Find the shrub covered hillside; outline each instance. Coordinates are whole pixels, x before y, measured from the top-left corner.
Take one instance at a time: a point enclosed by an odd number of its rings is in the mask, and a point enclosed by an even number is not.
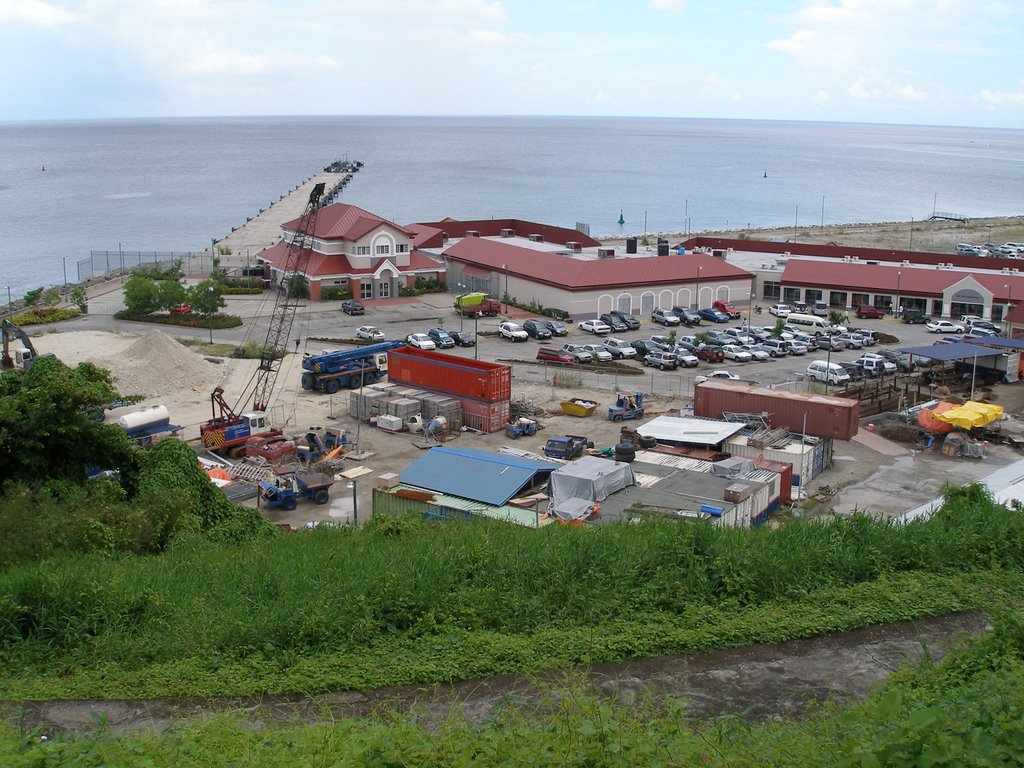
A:
[[[415,518],[376,520],[365,531],[323,530],[226,547],[206,539],[184,540],[159,557],[118,559],[89,556],[9,568],[0,575],[0,688],[15,697],[157,696],[328,690],[457,679],[775,640],[979,606],[1024,595],[1024,519],[975,487],[952,492],[944,509],[930,520],[897,527],[862,516],[822,523],[798,521],[777,530],[744,530],[674,522],[536,531],[503,526],[431,526]],[[212,511],[206,524],[221,528]]]
[[[129,767],[230,766],[437,766],[441,768],[476,768],[480,766],[525,766],[603,768],[706,766],[710,768],[792,768],[909,766],[935,768],[1021,765],[1024,748],[1024,628],[1019,610],[995,616],[995,631],[934,667],[927,662],[895,675],[867,701],[847,707],[825,706],[798,721],[750,725],[737,716],[703,724],[688,717],[685,702],[657,708],[598,699],[582,689],[562,686],[534,711],[508,707],[479,727],[452,718],[437,726],[407,714],[383,713],[375,719],[329,721],[327,725],[254,724],[228,716],[194,720],[157,735],[126,736],[103,731],[77,736],[40,730],[27,733],[0,728],[0,764],[14,768],[56,765]]]
[[[96,419],[110,402],[118,398],[107,371],[84,362],[72,370],[55,358],[37,358],[27,370],[0,373],[0,467],[0,567],[63,553],[97,552],[146,554],[162,552],[176,535],[189,532],[205,533],[225,542],[269,535],[274,531],[254,510],[232,504],[207,480],[190,448],[176,439],[162,440],[150,451],[135,451],[121,428]],[[105,479],[87,480],[90,471],[104,471]]]

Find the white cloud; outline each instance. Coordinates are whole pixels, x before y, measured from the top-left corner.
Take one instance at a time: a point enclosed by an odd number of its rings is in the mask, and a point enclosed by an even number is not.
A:
[[[856,99],[866,101],[877,101],[918,102],[926,100],[927,96],[910,84],[902,84],[894,83],[888,76],[876,69],[864,70],[847,90],[850,96]]]
[[[824,90],[818,90],[815,94],[813,98],[813,102],[820,104],[829,104],[832,100],[832,96],[828,91]]]
[[[682,0],[650,0],[649,7],[655,10],[667,12],[673,14],[677,14],[681,12],[683,8],[683,4]]]
[[[0,22],[45,27],[77,22],[81,19],[80,15],[41,0],[0,0]]]
[[[1013,92],[994,92],[987,89],[982,89],[980,93],[980,98],[989,106],[1013,105],[1018,106],[1024,105],[1024,90]]]

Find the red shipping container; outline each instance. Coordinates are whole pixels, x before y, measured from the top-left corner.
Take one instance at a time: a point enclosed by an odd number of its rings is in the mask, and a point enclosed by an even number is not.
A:
[[[390,381],[457,397],[467,397],[486,402],[508,401],[511,396],[511,367],[504,365],[409,347],[388,352],[388,376]]]
[[[493,433],[503,431],[508,423],[510,412],[510,404],[508,400],[492,403],[488,403],[468,398],[461,398],[463,425],[488,433]]]
[[[740,383],[709,380],[696,386],[693,405],[695,416],[722,419],[724,413],[766,413],[769,425],[774,428],[785,427],[793,433],[825,438],[849,440],[857,434],[859,426],[859,402],[852,399],[796,392]]]

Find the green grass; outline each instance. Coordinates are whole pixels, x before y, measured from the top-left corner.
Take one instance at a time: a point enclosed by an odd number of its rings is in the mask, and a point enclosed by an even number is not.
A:
[[[438,681],[776,640],[987,605],[995,595],[1018,599],[1024,591],[1024,519],[973,489],[956,492],[953,505],[929,521],[896,527],[861,516],[824,523],[795,521],[778,530],[744,530],[669,523],[529,531],[503,526],[429,526],[415,519],[378,519],[365,531],[323,530],[232,546],[184,538],[160,556],[116,559],[96,555],[59,558],[0,572],[0,695],[17,698],[155,696],[301,691]]]
[[[0,764],[14,768],[33,766],[330,766],[522,766],[728,766],[732,768],[783,766],[794,768],[893,766],[1020,766],[1024,752],[1024,633],[1019,612],[1007,612],[996,617],[996,631],[934,665],[928,662],[893,675],[868,701],[848,706],[826,703],[800,719],[751,725],[735,715],[701,723],[689,718],[685,701],[627,705],[599,698],[572,684],[553,690],[537,710],[503,709],[480,727],[453,717],[441,724],[423,723],[414,716],[387,712],[366,720],[344,720],[318,725],[283,725],[255,728],[240,717],[224,715],[185,724],[156,735],[116,736],[104,729],[80,736],[0,727]]]

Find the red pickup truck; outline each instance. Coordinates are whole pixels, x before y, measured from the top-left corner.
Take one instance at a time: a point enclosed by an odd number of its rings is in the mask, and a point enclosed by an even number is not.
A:
[[[741,313],[736,306],[729,302],[721,300],[717,300],[712,303],[712,308],[727,315],[732,319],[736,319],[741,317]]]

